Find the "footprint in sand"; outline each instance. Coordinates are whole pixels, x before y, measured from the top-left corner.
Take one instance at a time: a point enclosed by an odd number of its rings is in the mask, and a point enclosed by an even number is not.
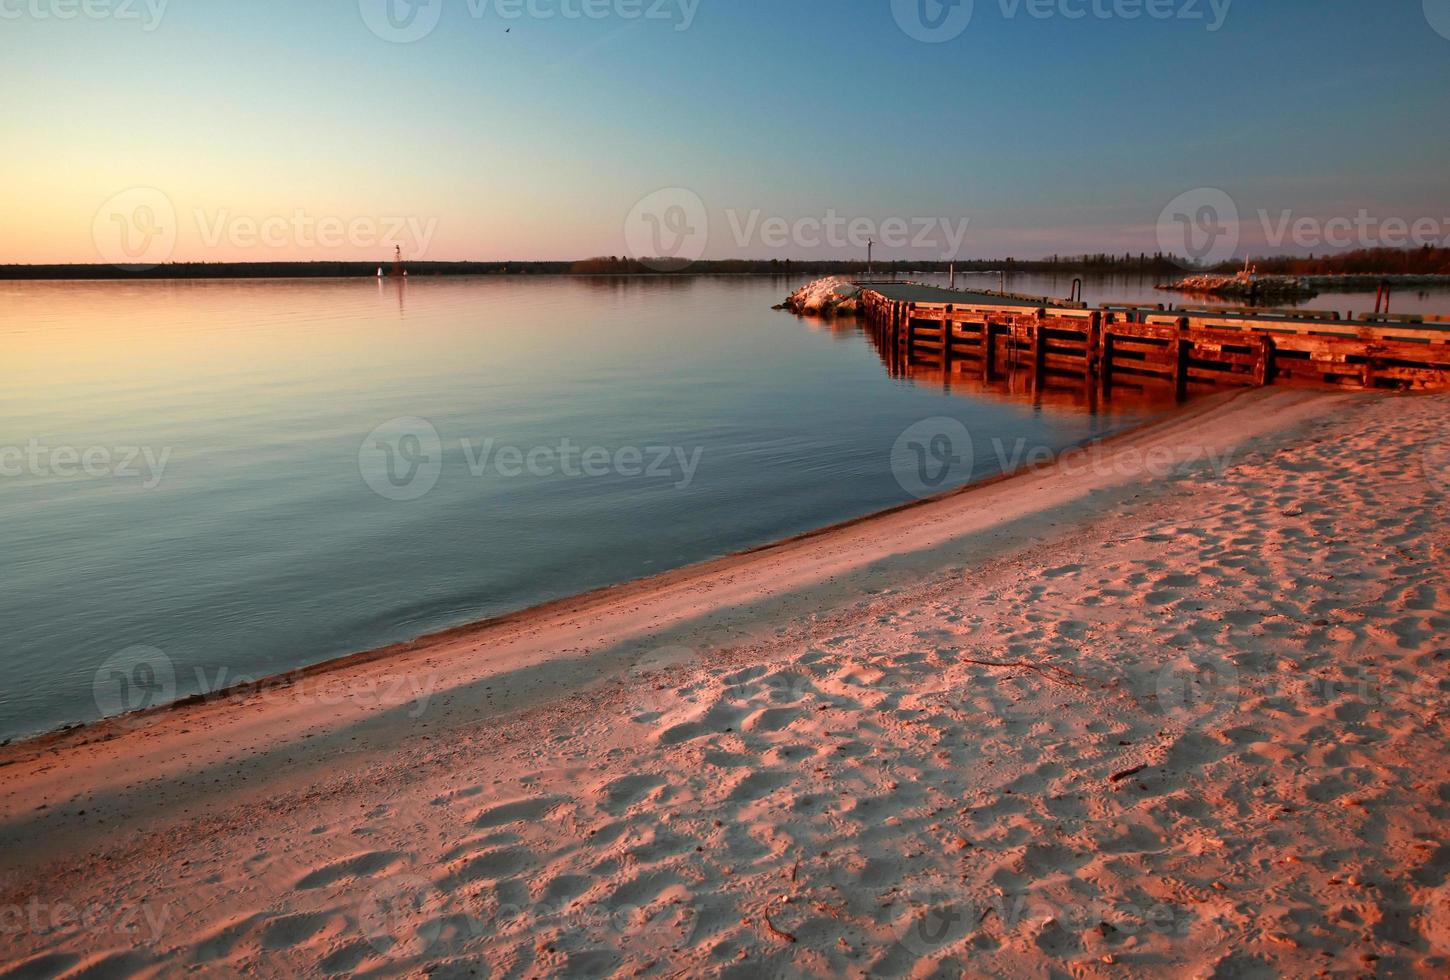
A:
[[[787,728],[802,717],[802,712],[795,708],[768,708],[761,710],[750,716],[743,722],[742,727],[745,731],[757,732],[777,732]]]
[[[385,955],[396,958],[414,958],[424,955],[438,941],[442,927],[437,914],[444,902],[442,895],[428,880],[418,875],[401,874],[392,876],[371,890],[359,905],[357,919],[359,929],[375,950]]]
[[[791,778],[788,774],[763,770],[751,773],[735,785],[728,796],[731,800],[743,802],[753,802],[761,799],[788,783]]]
[[[62,976],[81,960],[75,954],[58,953],[44,953],[0,968],[0,980],[29,980],[33,978]]]
[[[644,774],[635,774],[614,780],[606,784],[597,791],[595,795],[601,802],[601,809],[612,815],[620,815],[632,806],[641,802],[665,786],[665,780],[659,776]]]
[[[532,851],[521,847],[500,847],[468,859],[450,878],[451,882],[458,884],[479,881],[495,881],[513,877],[534,863],[535,857]]]
[[[261,933],[261,947],[267,951],[295,949],[331,927],[341,925],[335,917],[321,913],[303,914],[299,913],[274,917],[268,920]]]
[[[1432,489],[1439,493],[1450,494],[1450,427],[1446,427],[1437,436],[1430,439],[1422,449],[1421,460],[1424,474]]]
[[[523,799],[502,803],[480,811],[473,819],[472,826],[477,829],[485,829],[499,827],[521,821],[532,821],[540,819],[565,798],[558,795],[537,798]]]
[[[372,876],[397,864],[400,856],[395,852],[377,851],[363,854],[333,863],[310,872],[297,882],[294,888],[298,890],[309,890],[327,886],[344,879]]]

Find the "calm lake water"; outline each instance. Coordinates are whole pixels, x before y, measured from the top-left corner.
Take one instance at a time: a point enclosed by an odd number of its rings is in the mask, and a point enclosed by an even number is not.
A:
[[[1135,423],[1149,408],[1108,416],[1066,406],[946,392],[941,385],[892,379],[855,325],[812,323],[769,309],[802,280],[704,277],[613,280],[507,278],[377,281],[0,283],[0,551],[3,555],[0,737],[27,733],[250,679],[720,555],[898,504],[920,489],[901,464],[901,434],[924,419],[956,419],[973,434],[971,465],[956,466],[942,487],[999,472],[1002,445],[1059,449]],[[1049,291],[1026,278],[1008,288]]]

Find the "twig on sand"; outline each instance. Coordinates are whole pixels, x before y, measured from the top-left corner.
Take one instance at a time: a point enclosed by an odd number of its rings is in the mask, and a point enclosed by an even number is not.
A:
[[[1005,662],[963,658],[960,662],[968,664],[1007,669],[1025,669],[1037,672],[1049,680],[1069,686],[1086,689],[1086,678],[1058,666],[1033,664],[1025,661],[1017,661]]]
[[[763,912],[763,920],[769,932],[777,938],[792,943],[798,942],[797,938],[794,934],[778,929],[771,920],[770,915],[770,908],[768,904]]]
[[[1147,769],[1148,765],[1145,763],[1116,773],[1110,776],[1110,782],[1116,783],[1135,775]]]

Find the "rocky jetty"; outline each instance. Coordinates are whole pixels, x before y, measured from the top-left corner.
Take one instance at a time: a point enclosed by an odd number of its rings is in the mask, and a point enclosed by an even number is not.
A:
[[[1310,299],[1318,294],[1318,290],[1303,279],[1289,276],[1255,276],[1243,274],[1231,275],[1202,274],[1185,278],[1174,283],[1158,285],[1156,289],[1202,295],[1217,296],[1262,304]]]
[[[777,309],[787,309],[799,315],[854,315],[858,312],[861,288],[851,280],[840,277],[827,277],[808,284],[794,291]]]

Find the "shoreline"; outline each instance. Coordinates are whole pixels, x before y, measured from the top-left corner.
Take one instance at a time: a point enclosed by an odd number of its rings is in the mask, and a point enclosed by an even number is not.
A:
[[[0,746],[0,826],[28,810],[10,782],[18,772],[59,755],[74,757],[98,746],[109,748],[162,734],[190,734],[189,723],[234,726],[251,735],[275,722],[269,740],[287,740],[313,724],[316,705],[273,705],[269,718],[248,719],[247,701],[264,690],[285,690],[300,681],[341,678],[362,681],[391,676],[391,668],[415,668],[435,657],[470,660],[473,672],[485,676],[545,665],[550,651],[533,650],[521,658],[514,651],[520,639],[545,629],[576,625],[577,620],[642,600],[659,600],[696,589],[728,585],[726,602],[741,591],[732,580],[748,566],[793,565],[798,576],[809,577],[811,569],[795,558],[820,561],[816,552],[839,543],[857,545],[876,530],[909,532],[916,539],[946,519],[962,518],[980,496],[1006,496],[1001,489],[1054,472],[1058,456],[1040,466],[997,476],[937,495],[730,555],[393,644],[332,659],[223,692],[196,696],[137,712],[55,730]],[[1094,444],[1110,452],[1150,442],[1161,435],[1171,439],[1207,416],[1234,414],[1252,436],[1280,430],[1282,423],[1257,419],[1252,426],[1242,419],[1247,405],[1264,402],[1294,406],[1293,419],[1302,420],[1313,412],[1303,406],[1353,400],[1354,395],[1301,389],[1260,389],[1225,392],[1201,398],[1168,416],[1110,436]],[[346,699],[329,707],[333,726],[390,713],[400,705],[361,704]],[[620,663],[599,662],[597,675],[587,652],[570,663],[570,688],[586,687],[605,680]],[[1030,498],[1012,500],[1013,517],[1036,517],[1053,506],[1054,498],[1039,500],[1041,488]],[[1094,490],[1094,482],[1064,481],[1057,472],[1055,493],[1078,499]],[[536,704],[536,700],[524,695],[498,707],[498,712]],[[901,552],[904,546],[874,546],[869,553],[885,557]],[[60,797],[81,792],[56,782],[48,791]],[[85,772],[108,768],[81,759],[78,767]],[[647,641],[637,655],[672,644]],[[504,649],[478,659],[486,642]],[[627,623],[622,633],[626,641],[640,629]],[[1131,474],[1096,483],[1129,483]],[[1226,440],[1235,445],[1246,437],[1238,431]],[[114,788],[115,772],[98,785]],[[60,802],[48,795],[40,801],[49,806]],[[261,721],[261,725],[236,724],[245,720]],[[851,564],[864,565],[864,555]],[[82,780],[89,791],[97,786]]]
[[[1440,926],[1427,896],[1444,877],[1429,841],[1448,797],[1424,767],[1444,749],[1435,690],[1358,690],[1340,677],[1363,664],[1390,678],[1443,672],[1430,638],[1444,623],[1442,492],[1422,448],[1430,424],[1446,419],[1448,398],[1269,388],[1216,395],[1105,441],[1088,467],[1067,458],[750,551],[328,664],[313,677],[349,681],[345,698],[234,695],[0,748],[0,907],[107,908],[113,894],[155,919],[154,936],[117,938],[98,929],[0,933],[0,952],[17,967],[145,975],[189,966],[272,975],[324,971],[397,975],[486,963],[494,976],[566,972],[876,975],[1020,969],[1149,975],[1167,965],[1238,974],[1274,955],[1299,967],[1431,969],[1450,964],[1450,917]],[[1168,670],[1238,677],[1232,704],[1217,687],[1164,688]],[[423,701],[378,701],[379,680],[436,680]],[[1136,909],[1164,910],[1174,930],[1120,928]],[[380,925],[374,905],[402,888],[418,900]],[[1334,917],[1345,900],[1360,904],[1362,926]]]
[[[640,578],[629,580],[426,633],[413,638],[332,657],[318,662],[121,715],[63,723],[56,727],[0,740],[0,773],[10,763],[11,750],[52,748],[75,740],[92,741],[87,735],[113,736],[109,729],[122,722],[124,728],[175,712],[278,690],[338,673],[417,653],[435,646],[463,642],[488,631],[528,625],[529,621],[565,613],[582,614],[591,608],[732,568],[746,560],[930,506],[1007,481],[1054,469],[1064,457],[1088,448],[1111,451],[1115,444],[1164,427],[1173,427],[1224,402],[1243,396],[1247,392],[1234,390],[1202,396],[1159,417],[1079,446],[1063,448],[1044,461],[1032,463],[923,498],[906,502],[835,523]]]

